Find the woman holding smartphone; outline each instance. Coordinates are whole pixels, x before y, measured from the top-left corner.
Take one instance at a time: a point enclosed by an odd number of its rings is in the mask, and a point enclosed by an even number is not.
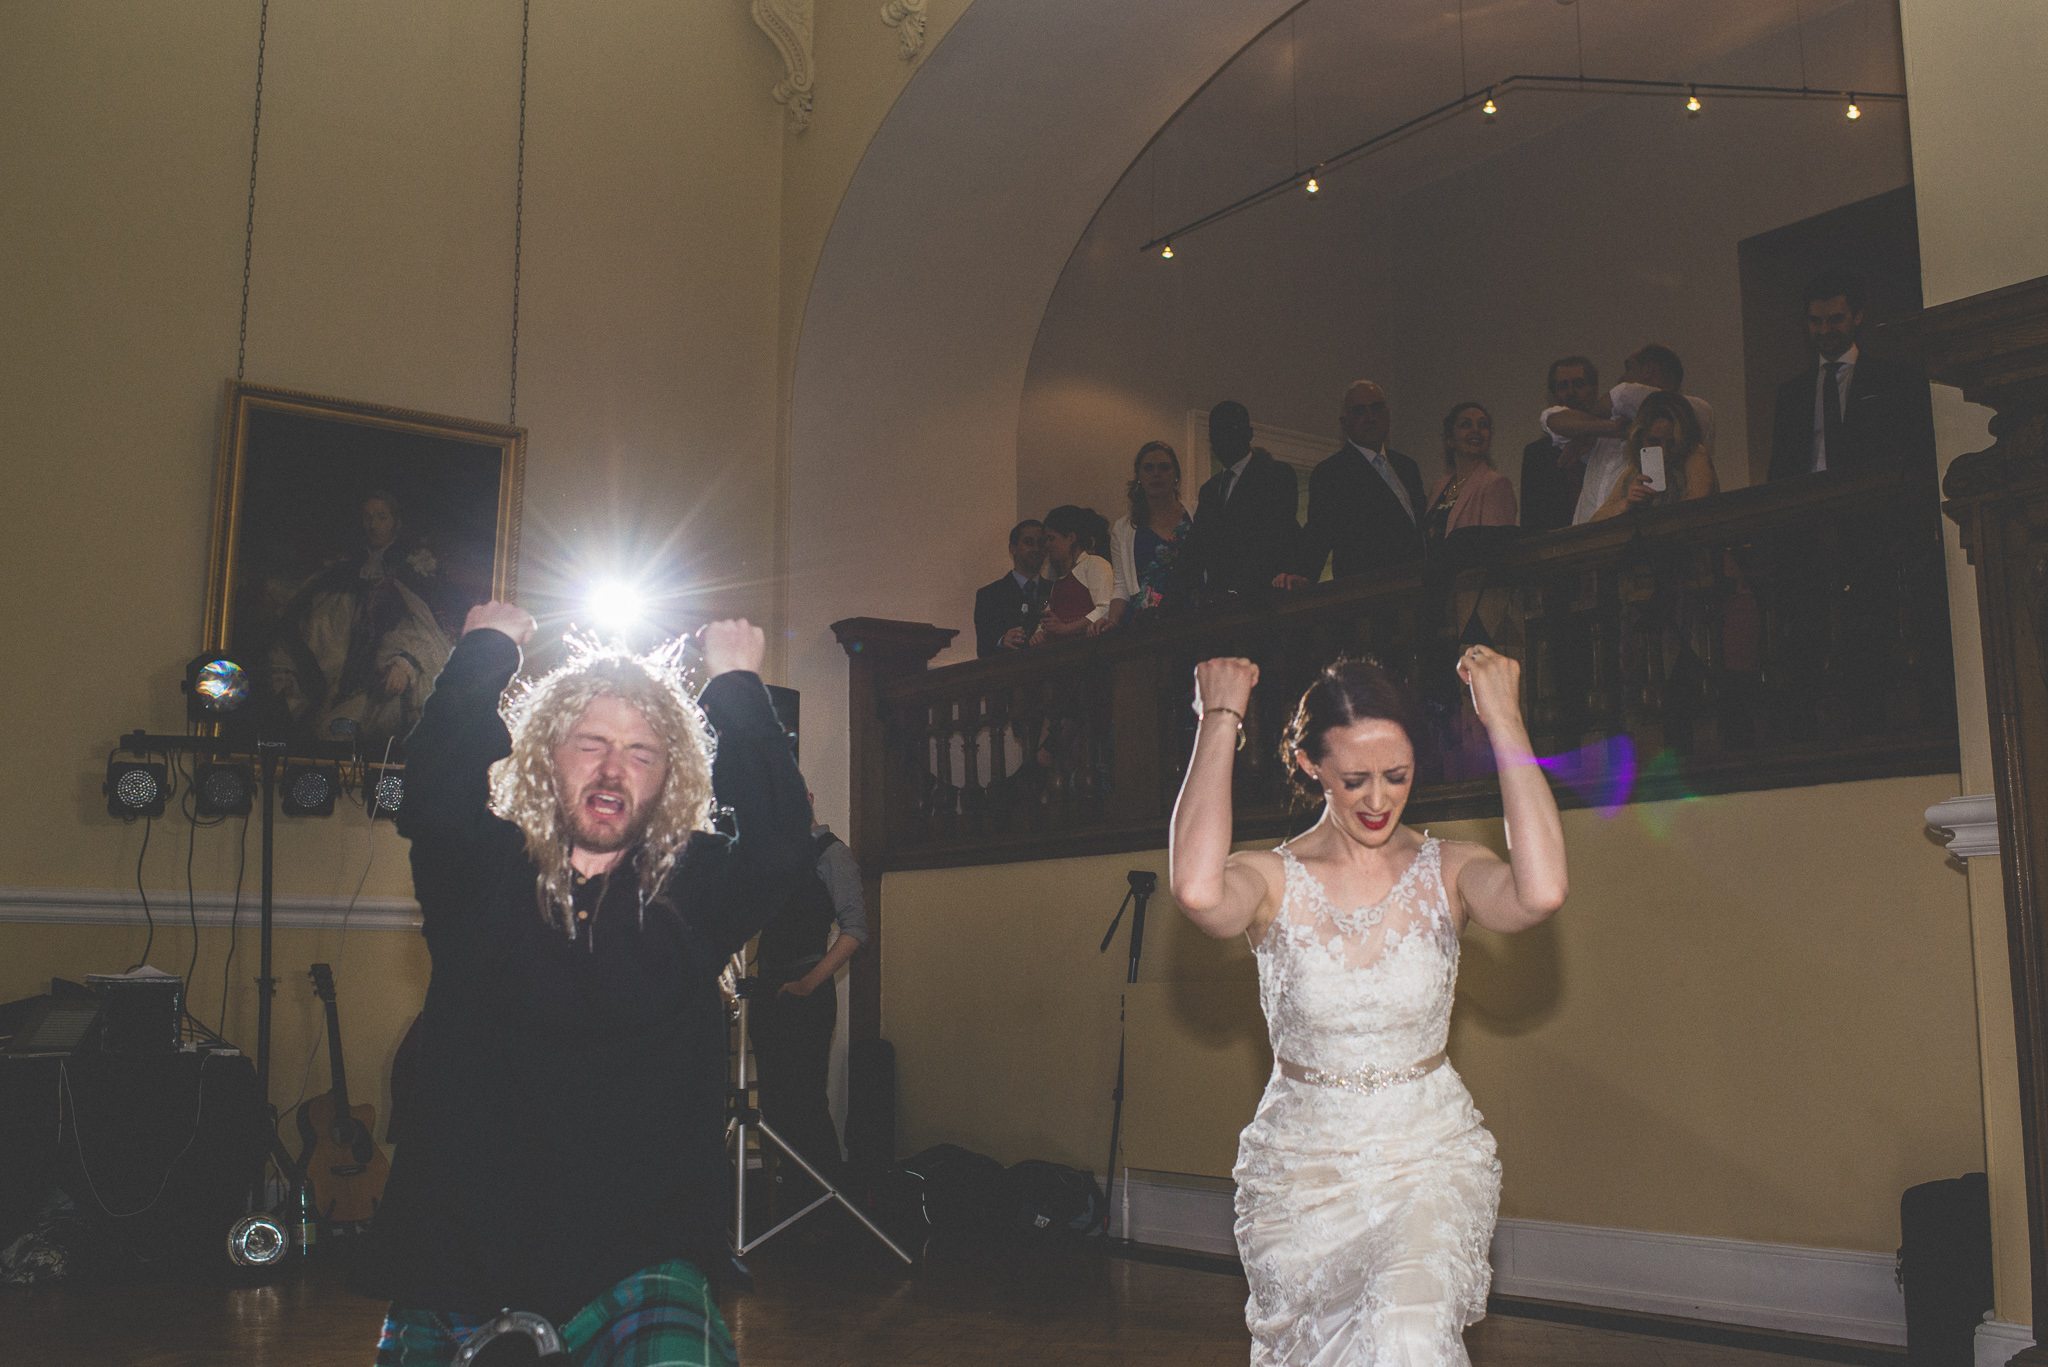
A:
[[[1589,520],[1596,521],[1613,517],[1631,509],[1646,506],[1663,506],[1704,497],[1719,491],[1718,478],[1709,452],[1702,440],[1698,419],[1690,402],[1681,394],[1660,390],[1643,398],[1625,441],[1634,474],[1618,482],[1614,492]]]

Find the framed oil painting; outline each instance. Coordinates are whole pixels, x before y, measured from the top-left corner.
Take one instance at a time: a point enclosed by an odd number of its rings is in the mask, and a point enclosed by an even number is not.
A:
[[[207,649],[230,652],[251,674],[256,713],[295,743],[343,741],[367,762],[395,761],[473,604],[515,594],[524,429],[230,382],[217,473],[207,601]]]

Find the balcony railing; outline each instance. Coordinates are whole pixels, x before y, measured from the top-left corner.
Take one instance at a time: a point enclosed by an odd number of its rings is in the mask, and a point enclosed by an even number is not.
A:
[[[1524,706],[1534,742],[1564,806],[1604,806],[1701,794],[1954,770],[1957,746],[1943,554],[1932,478],[1819,476],[1491,546],[1486,562],[1353,579],[1249,605],[1142,622],[1118,633],[934,670],[923,666],[952,633],[923,625],[854,618],[834,626],[854,661],[855,826],[871,869],[997,862],[1160,846],[1192,741],[1192,665],[1214,654],[1246,655],[1262,669],[1236,770],[1237,828],[1244,837],[1281,836],[1313,815],[1291,804],[1276,746],[1290,712],[1315,671],[1338,655],[1371,655],[1408,681],[1426,716],[1411,821],[1497,813],[1491,755],[1452,668],[1461,643],[1480,638],[1524,661]]]

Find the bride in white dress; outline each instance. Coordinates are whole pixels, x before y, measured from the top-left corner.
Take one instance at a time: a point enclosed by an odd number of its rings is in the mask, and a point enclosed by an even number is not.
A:
[[[1453,1367],[1468,1363],[1461,1332],[1484,1314],[1501,1177],[1493,1140],[1444,1051],[1458,963],[1458,935],[1468,920],[1498,932],[1527,929],[1557,911],[1567,891],[1558,808],[1530,749],[1519,706],[1519,664],[1484,647],[1471,648],[1458,663],[1497,760],[1513,863],[1476,844],[1439,841],[1400,824],[1414,777],[1413,725],[1403,691],[1375,664],[1339,661],[1305,692],[1282,747],[1298,786],[1325,804],[1313,828],[1275,851],[1230,852],[1232,760],[1258,671],[1247,659],[1209,659],[1196,667],[1197,740],[1172,822],[1171,889],[1183,912],[1208,935],[1249,937],[1276,1064],[1255,1116],[1240,1136],[1236,1236],[1250,1288],[1247,1310],[1254,1367]]]

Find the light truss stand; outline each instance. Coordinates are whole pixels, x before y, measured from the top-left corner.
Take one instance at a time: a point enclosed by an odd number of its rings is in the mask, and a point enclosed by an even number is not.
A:
[[[906,1265],[914,1265],[915,1260],[818,1169],[774,1130],[751,1102],[749,1015],[751,995],[760,988],[760,979],[744,977],[742,959],[737,955],[732,969],[736,990],[737,1054],[735,1080],[731,1091],[727,1135],[735,1166],[733,1248],[743,1257],[820,1208],[836,1201],[874,1237]],[[822,1194],[750,1239],[747,1230],[748,1135],[756,1131],[762,1141],[771,1144],[819,1185]]]

